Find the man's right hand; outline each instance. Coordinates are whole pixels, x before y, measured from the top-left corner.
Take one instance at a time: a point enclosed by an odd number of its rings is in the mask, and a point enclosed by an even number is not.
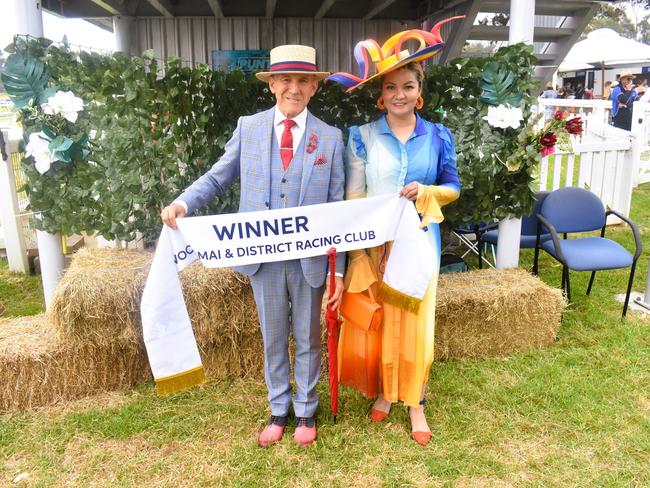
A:
[[[172,203],[172,204],[164,208],[161,213],[161,218],[164,224],[168,226],[173,229],[177,229],[176,220],[178,218],[184,217],[186,213],[185,208],[181,205],[177,203]]]

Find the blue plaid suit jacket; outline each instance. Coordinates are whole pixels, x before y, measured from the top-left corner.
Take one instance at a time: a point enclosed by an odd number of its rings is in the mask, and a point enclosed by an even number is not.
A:
[[[198,179],[178,198],[188,204],[188,214],[223,193],[235,179],[239,178],[241,186],[239,212],[267,210],[270,202],[271,162],[271,137],[275,137],[273,128],[274,108],[251,116],[240,117],[233,135],[226,145],[224,154],[205,174]],[[298,205],[303,206],[343,200],[344,191],[343,143],[340,129],[329,126],[308,112],[304,138],[315,132],[318,139],[317,149],[310,154],[303,152],[303,171]],[[323,284],[326,276],[327,256],[317,256],[300,260],[305,279],[310,286],[317,287]],[[250,276],[256,273],[261,264],[238,266],[236,270]],[[346,254],[340,253],[337,257],[336,271],[343,274]],[[324,156],[325,164],[318,164],[316,168],[313,163],[320,156]],[[308,148],[308,138],[303,146]]]

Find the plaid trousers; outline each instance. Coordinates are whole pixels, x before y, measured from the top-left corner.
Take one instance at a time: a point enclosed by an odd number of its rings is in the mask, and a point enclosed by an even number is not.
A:
[[[316,389],[321,367],[321,344],[320,321],[321,304],[325,286],[312,287],[306,282],[299,260],[264,263],[251,278],[264,344],[264,354],[265,376],[272,415],[287,415],[292,403],[296,417],[310,417],[315,414],[318,404]],[[296,345],[294,372],[296,391],[292,398],[288,343],[290,330],[293,334]]]

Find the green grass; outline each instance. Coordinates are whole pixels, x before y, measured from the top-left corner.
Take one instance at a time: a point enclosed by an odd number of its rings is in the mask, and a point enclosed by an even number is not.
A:
[[[9,317],[33,315],[44,311],[44,303],[42,285],[40,276],[24,276],[23,274],[10,272],[8,268],[8,264],[6,259],[0,259],[0,300],[6,308],[3,317]]]
[[[326,379],[320,382],[319,440],[305,451],[294,446],[290,434],[270,450],[257,448],[255,440],[268,415],[264,383],[247,381],[216,382],[165,398],[156,398],[151,385],[33,412],[0,416],[0,483],[9,484],[18,473],[28,473],[25,483],[32,486],[324,486],[346,487],[387,486],[569,486],[644,487],[650,485],[650,321],[630,312],[627,321],[620,320],[621,307],[613,295],[625,292],[627,270],[598,273],[590,298],[585,296],[589,273],[571,273],[573,301],[565,314],[556,344],[546,349],[507,358],[436,363],[432,368],[426,408],[434,439],[423,449],[410,440],[408,417],[404,407],[395,407],[387,424],[373,425],[366,416],[371,402],[344,387],[341,392],[341,411],[337,425],[330,420]],[[632,214],[643,232],[646,249],[650,249],[650,184],[634,192]],[[541,278],[552,286],[560,285],[560,267],[544,255],[540,265]],[[643,291],[648,263],[647,251],[639,262],[634,289]],[[608,229],[608,234],[631,249],[633,239],[624,227]],[[532,251],[522,251],[522,267],[532,265]]]

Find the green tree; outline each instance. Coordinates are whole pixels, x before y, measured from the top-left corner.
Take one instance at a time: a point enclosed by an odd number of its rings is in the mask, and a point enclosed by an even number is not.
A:
[[[636,28],[627,15],[624,8],[618,6],[606,4],[602,4],[596,14],[583,32],[581,39],[586,38],[587,34],[595,30],[603,28],[609,28],[614,30],[623,37],[634,39],[636,38]]]

